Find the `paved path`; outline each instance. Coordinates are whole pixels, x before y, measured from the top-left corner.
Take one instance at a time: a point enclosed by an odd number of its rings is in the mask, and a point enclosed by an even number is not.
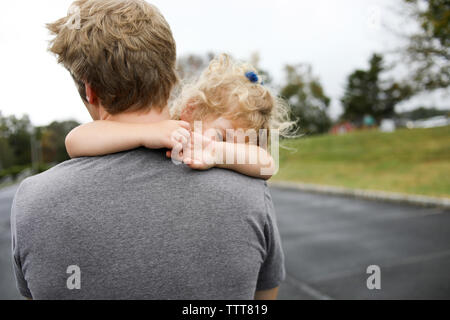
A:
[[[425,208],[388,203],[383,203],[336,196],[312,194],[289,190],[272,189],[272,192],[278,215],[278,221],[286,256],[287,279],[280,291],[280,299],[376,299],[425,298],[450,299],[450,211],[436,208]],[[0,190],[0,299],[20,298],[15,288],[10,261],[9,211],[16,186]],[[366,286],[366,268],[370,265],[378,265],[381,269],[381,290],[369,291]]]
[[[292,190],[273,190],[272,194],[278,214],[278,221],[286,255],[287,281],[281,291],[280,299],[300,299],[304,298],[317,299],[450,299],[450,211],[436,208],[427,208],[326,195],[302,193]],[[378,265],[381,269],[381,290],[368,290],[366,284],[367,277],[366,270],[369,265]]]
[[[21,297],[18,292],[15,286],[13,271],[11,261],[10,220],[10,210],[13,196],[16,190],[17,186],[14,186],[0,189],[0,299],[16,299]]]

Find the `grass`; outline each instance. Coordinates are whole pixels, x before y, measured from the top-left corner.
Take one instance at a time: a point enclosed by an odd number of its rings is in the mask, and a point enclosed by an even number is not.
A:
[[[442,197],[450,197],[450,126],[438,128],[424,129],[402,129],[392,133],[384,133],[377,131],[361,131],[339,136],[328,135],[309,137],[283,141],[282,145],[293,150],[280,149],[280,169],[274,180],[294,181],[346,187],[351,188],[379,190]]]

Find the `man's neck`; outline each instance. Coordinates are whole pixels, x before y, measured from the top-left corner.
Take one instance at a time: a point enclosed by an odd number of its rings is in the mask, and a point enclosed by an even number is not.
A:
[[[134,112],[122,113],[114,115],[106,114],[100,118],[103,120],[107,120],[119,122],[130,123],[153,123],[171,119],[168,108],[166,107],[161,111],[157,109],[153,108],[153,109],[146,113],[138,112]]]

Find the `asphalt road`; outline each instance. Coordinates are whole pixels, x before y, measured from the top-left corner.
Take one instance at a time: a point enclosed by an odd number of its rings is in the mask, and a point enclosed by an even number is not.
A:
[[[0,299],[16,299],[21,298],[15,286],[14,277],[11,259],[11,251],[10,218],[10,212],[12,200],[17,187],[18,186],[14,186],[0,189]]]
[[[272,189],[272,193],[278,216],[278,222],[286,257],[287,278],[280,291],[280,299],[450,299],[450,211],[436,208],[425,208],[406,205],[378,202],[335,196],[313,194],[289,190]],[[20,298],[15,288],[10,259],[10,240],[9,219],[11,202],[16,186],[0,189],[0,299],[9,299]],[[381,269],[381,290],[368,290],[366,283],[367,277],[366,270],[369,265],[378,265]]]

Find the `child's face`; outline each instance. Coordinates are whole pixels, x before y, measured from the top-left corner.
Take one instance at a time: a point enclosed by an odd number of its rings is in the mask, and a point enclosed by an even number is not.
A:
[[[211,137],[215,137],[219,141],[223,141],[226,136],[226,129],[235,129],[233,122],[223,117],[211,116],[207,117],[203,119],[197,119],[193,116],[193,112],[195,108],[189,106],[181,112],[180,120],[182,120],[191,123],[191,129],[194,130],[195,122],[201,121],[202,129],[202,134]]]
[[[230,120],[220,117],[219,118],[203,121],[203,134],[205,135],[212,136],[213,134],[217,137],[218,141],[224,141],[226,136],[226,133],[227,129],[235,129],[234,125],[233,124]]]

